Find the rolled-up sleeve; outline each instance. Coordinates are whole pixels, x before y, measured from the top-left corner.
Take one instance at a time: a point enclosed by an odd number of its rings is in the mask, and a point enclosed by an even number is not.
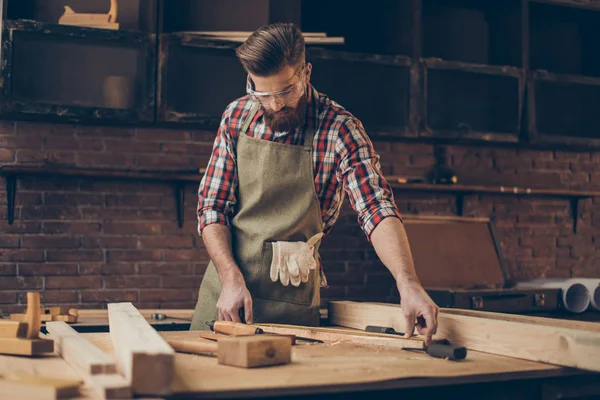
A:
[[[203,229],[210,224],[220,224],[229,226],[229,219],[236,201],[235,193],[238,180],[237,173],[237,168],[234,156],[234,144],[229,131],[229,116],[231,112],[229,106],[223,114],[206,171],[199,185],[197,213],[198,219],[198,232],[201,236]]]
[[[358,213],[358,223],[369,241],[372,232],[381,221],[389,217],[395,217],[402,220],[402,216],[395,202],[393,192],[388,182],[381,171],[380,159],[372,143],[359,120],[355,119],[348,119],[340,127],[338,140],[336,146],[336,152],[340,158],[339,168],[337,172],[338,179],[342,180],[352,208]]]

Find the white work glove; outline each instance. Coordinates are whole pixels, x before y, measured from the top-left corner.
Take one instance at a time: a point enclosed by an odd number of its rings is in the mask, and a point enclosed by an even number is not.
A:
[[[315,269],[317,265],[314,255],[314,247],[323,235],[323,233],[318,233],[312,237],[306,242],[299,241],[295,242],[277,241],[272,243],[273,250],[273,254],[270,272],[270,277],[273,282],[280,280],[285,287],[290,283],[297,288],[301,283],[306,283],[310,275],[310,271]]]

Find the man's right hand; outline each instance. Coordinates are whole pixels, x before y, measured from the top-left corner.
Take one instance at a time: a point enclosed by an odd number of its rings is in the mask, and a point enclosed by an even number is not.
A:
[[[245,322],[251,325],[253,316],[252,313],[252,299],[250,293],[247,288],[243,278],[222,282],[222,288],[221,293],[217,302],[218,316],[218,320],[241,322],[239,309],[243,308],[244,312]]]

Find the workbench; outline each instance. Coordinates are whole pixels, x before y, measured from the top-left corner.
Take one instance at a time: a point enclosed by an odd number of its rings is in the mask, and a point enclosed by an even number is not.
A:
[[[175,375],[172,398],[249,398],[253,397],[324,398],[341,398],[358,391],[363,395],[375,395],[379,398],[410,396],[426,398],[456,394],[462,398],[493,399],[556,399],[558,394],[579,393],[600,395],[600,375],[561,367],[472,351],[468,355],[466,360],[454,361],[432,358],[423,352],[339,343],[322,344],[298,341],[297,345],[293,346],[292,363],[287,365],[248,369],[219,365],[215,357],[177,353],[175,360]],[[33,357],[0,356],[0,373],[32,373],[62,378],[77,378],[77,374],[59,356]],[[82,335],[114,357],[109,333],[83,333]],[[189,339],[198,337],[198,331],[163,332],[162,337]],[[84,387],[80,399],[94,399],[92,392]]]

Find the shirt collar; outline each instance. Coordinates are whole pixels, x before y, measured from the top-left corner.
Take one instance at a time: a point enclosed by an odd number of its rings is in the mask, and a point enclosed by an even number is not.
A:
[[[304,133],[306,133],[306,128],[311,126],[316,133],[316,127],[318,112],[318,105],[319,94],[311,83],[307,82],[305,89],[307,94],[307,98],[305,112],[304,121],[303,126],[297,129],[303,129]],[[281,138],[293,132],[277,132],[274,134],[276,138]],[[264,114],[264,113],[261,107],[257,116],[262,119]]]

